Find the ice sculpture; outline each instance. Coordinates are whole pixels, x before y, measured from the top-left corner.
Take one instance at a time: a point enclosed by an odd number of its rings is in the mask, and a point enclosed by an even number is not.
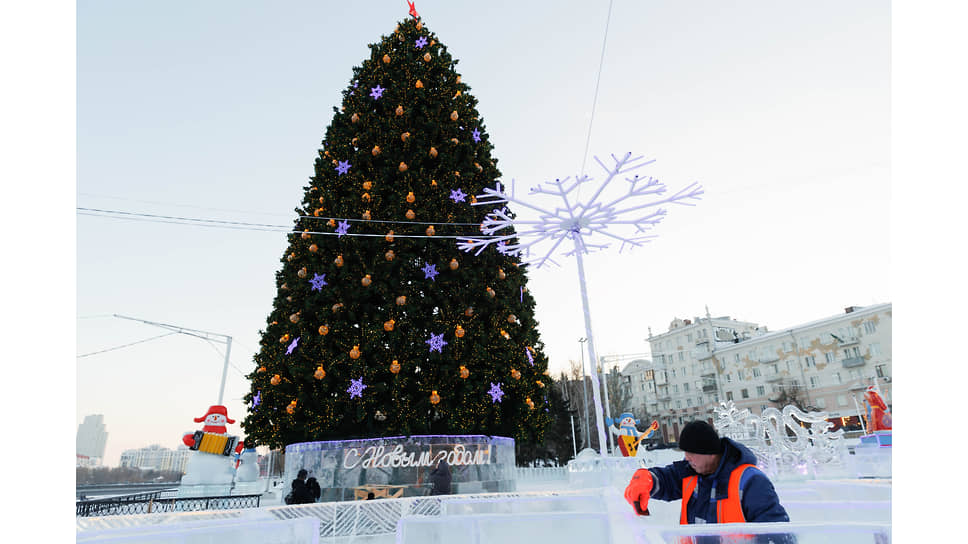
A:
[[[828,421],[826,412],[805,412],[792,405],[785,406],[782,411],[772,407],[765,409],[760,416],[754,416],[748,409],[738,410],[730,399],[714,410],[716,428],[721,435],[735,440],[747,446],[757,455],[759,467],[772,478],[789,478],[816,477],[820,474],[846,470],[848,453],[841,429],[830,433],[833,424]]]

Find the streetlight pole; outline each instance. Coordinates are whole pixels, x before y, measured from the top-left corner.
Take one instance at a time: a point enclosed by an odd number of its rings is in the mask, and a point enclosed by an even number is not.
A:
[[[584,350],[584,344],[587,340],[587,338],[580,338],[579,341],[581,347],[580,347],[582,370],[583,408],[585,420],[585,435],[583,438],[586,443],[586,447],[591,448],[591,433],[589,423],[588,407],[587,384],[585,373]]]
[[[217,341],[226,344],[225,358],[221,378],[217,405],[223,405],[224,390],[231,347],[232,337],[227,335],[186,328],[168,324],[154,322],[122,315],[114,314],[114,317],[136,321],[173,331],[179,333],[204,339]]]

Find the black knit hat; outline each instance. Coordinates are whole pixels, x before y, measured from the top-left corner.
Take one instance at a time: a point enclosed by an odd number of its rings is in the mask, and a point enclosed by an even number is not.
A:
[[[717,454],[722,453],[723,449],[719,435],[713,427],[704,421],[697,420],[687,423],[683,428],[680,434],[678,444],[680,449],[685,452],[700,454]]]

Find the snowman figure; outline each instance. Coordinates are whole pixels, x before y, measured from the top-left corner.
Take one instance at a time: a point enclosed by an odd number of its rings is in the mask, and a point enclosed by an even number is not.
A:
[[[618,437],[618,446],[624,457],[635,457],[637,452],[637,448],[641,440],[651,437],[658,427],[658,423],[655,420],[645,433],[637,430],[636,425],[640,422],[629,412],[623,412],[617,420],[607,419],[609,426],[610,433]],[[613,425],[613,420],[618,426]]]
[[[247,448],[242,452],[239,460],[240,464],[237,468],[235,482],[253,482],[258,480],[259,476],[258,456],[254,448]]]
[[[226,424],[232,424],[236,421],[228,418],[226,406],[214,405],[209,407],[207,413],[201,417],[193,418],[196,423],[205,423],[202,429],[203,432],[223,435],[227,433]],[[191,448],[195,443],[194,432],[184,434],[182,438],[183,442]]]
[[[196,451],[191,456],[186,466],[185,473],[181,481],[182,489],[188,494],[188,486],[216,486],[231,485],[236,473],[235,461],[229,452],[216,453],[208,448],[205,441],[224,437],[231,441],[237,437],[227,436],[226,424],[234,424],[235,420],[228,418],[226,406],[212,405],[204,416],[195,418],[195,422],[205,424],[200,432],[186,433],[182,436],[183,443]],[[243,442],[239,439],[233,448],[236,455],[244,449]],[[214,493],[216,490],[199,490],[200,493]]]

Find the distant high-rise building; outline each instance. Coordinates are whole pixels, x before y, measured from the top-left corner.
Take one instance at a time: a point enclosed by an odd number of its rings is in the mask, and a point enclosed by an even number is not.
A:
[[[154,470],[184,472],[190,456],[195,452],[184,445],[180,445],[174,450],[156,444],[141,448],[122,451],[119,466]]]
[[[76,438],[76,453],[79,459],[83,458],[87,458],[89,463],[95,465],[100,464],[103,458],[108,434],[105,429],[103,419],[103,415],[99,414],[85,416],[84,420],[78,427]]]

